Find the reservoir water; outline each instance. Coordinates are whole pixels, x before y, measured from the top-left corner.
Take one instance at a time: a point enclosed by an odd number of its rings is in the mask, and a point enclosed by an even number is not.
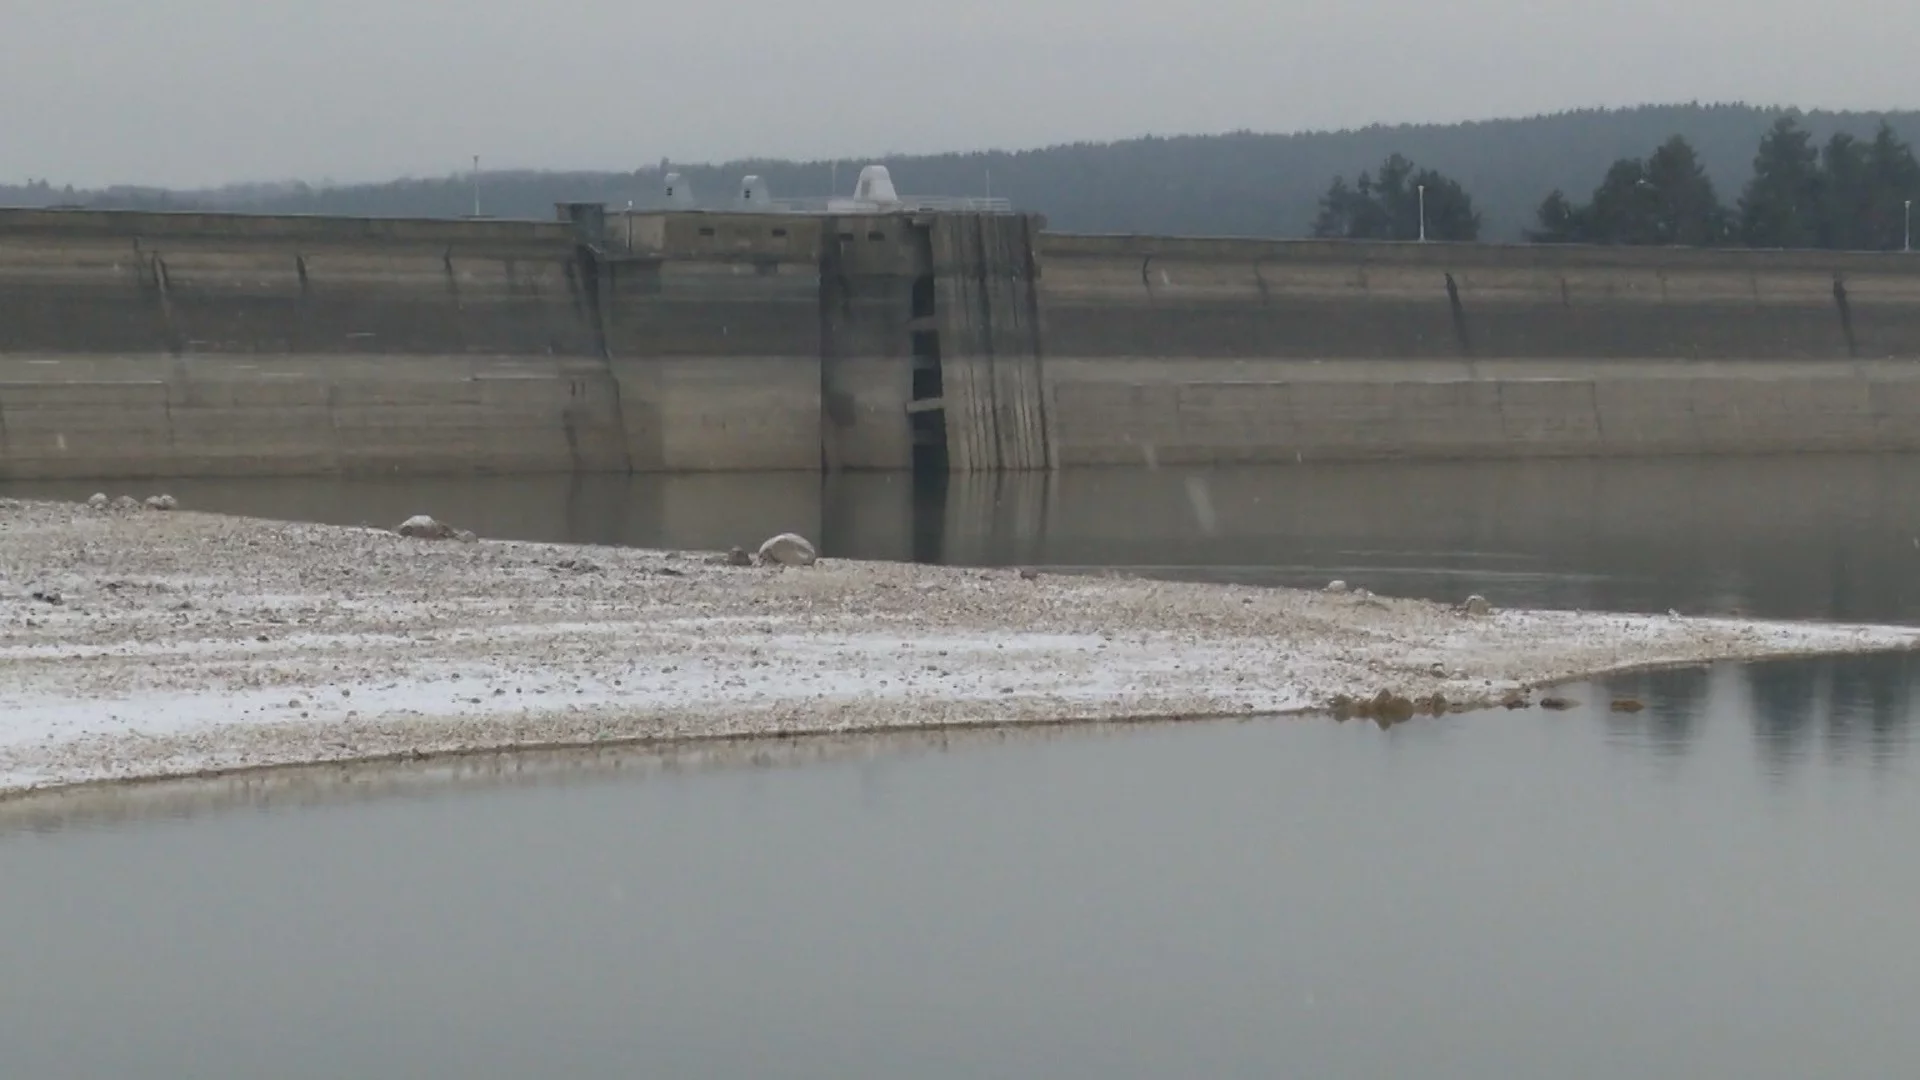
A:
[[[1568,690],[1574,710],[1497,712],[1379,727],[1312,719],[486,757],[75,793],[0,805],[0,1059],[8,1077],[1037,1076],[1803,1077],[1901,1075],[1920,1054],[1920,1028],[1905,1016],[1920,987],[1920,782],[1910,744],[1920,657],[1880,656],[1637,675]],[[779,529],[811,530],[829,554],[1136,569],[1181,576],[1305,584],[1339,576],[1384,592],[1524,604],[1912,622],[1920,616],[1920,462],[1900,457],[1107,471],[919,494],[894,477],[275,482],[12,485],[0,495],[174,492],[187,506],[380,525],[428,511],[488,535],[683,546],[746,544]],[[1646,703],[1636,714],[1606,708],[1624,695]]]

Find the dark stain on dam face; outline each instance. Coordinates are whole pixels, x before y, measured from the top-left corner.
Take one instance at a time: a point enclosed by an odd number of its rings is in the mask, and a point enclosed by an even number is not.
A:
[[[1459,290],[1452,273],[1444,274],[1445,285],[1456,337],[1459,343],[1460,353],[1463,357],[1472,357],[1473,351],[1466,313],[1460,299]]]
[[[1848,355],[1855,358],[1860,354],[1855,334],[1851,305],[1843,276],[1837,272],[1833,278],[1833,295],[1846,345]]]

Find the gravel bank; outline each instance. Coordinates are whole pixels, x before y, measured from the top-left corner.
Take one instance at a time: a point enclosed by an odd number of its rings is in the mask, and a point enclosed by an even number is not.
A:
[[[1484,705],[1514,690],[1652,664],[1915,647],[1920,630],[1548,612],[1463,613],[1435,604],[1368,596],[824,560],[811,568],[732,567],[684,553],[502,542],[410,539],[386,532],[143,509],[0,501],[0,791],[318,761],[631,740],[1302,711],[1381,691]]]

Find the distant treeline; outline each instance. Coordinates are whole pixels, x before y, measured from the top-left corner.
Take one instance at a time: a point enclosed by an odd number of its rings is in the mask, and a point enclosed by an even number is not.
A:
[[[1626,157],[1613,162],[1586,202],[1576,204],[1556,188],[1535,209],[1536,226],[1525,233],[1531,242],[1868,250],[1899,250],[1911,244],[1911,204],[1920,194],[1920,167],[1910,146],[1883,122],[1869,141],[1838,131],[1819,148],[1794,115],[1779,117],[1760,140],[1750,174],[1734,206],[1724,204],[1692,144],[1680,134],[1669,137],[1644,158]],[[1455,180],[1394,153],[1375,173],[1362,172],[1354,185],[1337,176],[1322,197],[1313,233],[1321,237],[1378,240],[1475,240],[1482,224],[1470,194]]]
[[[1472,194],[1468,210],[1481,240],[1520,240],[1543,229],[1538,213],[1544,192],[1586,192],[1619,161],[1640,155],[1678,135],[1692,150],[1695,163],[1720,190],[1738,191],[1753,172],[1754,145],[1785,117],[1822,149],[1840,132],[1869,148],[1884,123],[1896,141],[1920,139],[1920,113],[1804,113],[1742,105],[1682,105],[1571,112],[1523,119],[1283,135],[1240,133],[1073,144],[1033,150],[883,158],[901,191],[918,194],[1006,196],[1022,208],[1045,214],[1054,229],[1077,232],[1295,237],[1310,235],[1321,220],[1329,178],[1369,171],[1375,202],[1347,201],[1334,215],[1405,217],[1408,191],[1417,199],[1422,168]],[[352,185],[281,183],[182,191],[126,187],[87,191],[41,182],[0,189],[0,204],[390,216],[453,217],[473,212],[472,176],[455,170],[444,176]],[[848,192],[865,159],[805,162],[751,160],[709,165],[656,161],[628,172],[486,172],[480,178],[482,211],[493,216],[552,218],[557,201],[599,201],[615,207],[660,205],[664,172],[681,172],[705,206],[728,205],[745,174],[760,175],[776,197]],[[1427,185],[1430,237],[1443,238],[1461,223],[1444,184]],[[1378,164],[1398,154],[1408,171],[1397,178]]]
[[[1818,147],[1793,116],[1781,117],[1760,141],[1750,176],[1733,206],[1723,204],[1691,144],[1675,135],[1645,157],[1617,160],[1587,202],[1576,205],[1555,189],[1536,210],[1537,225],[1527,235],[1537,242],[1706,245],[1740,244],[1752,247],[1898,251],[1910,242],[1910,203],[1920,195],[1920,167],[1910,146],[1883,123],[1868,141],[1840,131]]]

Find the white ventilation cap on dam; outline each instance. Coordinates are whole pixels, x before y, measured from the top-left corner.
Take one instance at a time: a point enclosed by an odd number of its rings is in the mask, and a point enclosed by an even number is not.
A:
[[[749,175],[742,179],[740,191],[740,203],[747,208],[760,208],[771,204],[771,196],[762,178],[756,175]]]
[[[664,194],[669,207],[691,207],[694,203],[691,187],[679,172],[669,172],[664,179]]]
[[[886,203],[896,203],[901,202],[886,165],[867,165],[861,170],[856,185],[854,197],[859,200]]]

